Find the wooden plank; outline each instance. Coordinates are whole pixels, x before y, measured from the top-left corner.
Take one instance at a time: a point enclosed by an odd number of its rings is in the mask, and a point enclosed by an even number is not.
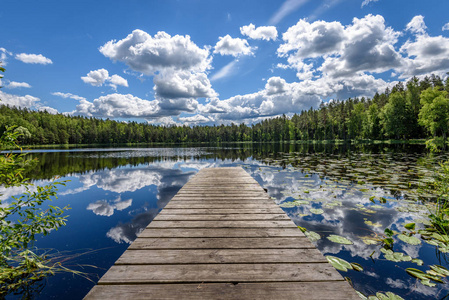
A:
[[[298,228],[295,224],[289,220],[271,221],[223,221],[219,222],[213,221],[161,221],[153,220],[148,226],[147,228],[211,228],[250,228],[271,227],[275,227],[279,228],[283,227],[292,228]]]
[[[168,213],[158,215],[154,220],[163,221],[177,220],[178,221],[203,221],[218,221],[241,220],[251,220],[255,221],[260,220],[286,220],[290,221],[290,218],[285,214],[223,214],[190,214],[169,214]]]
[[[245,202],[251,201],[258,202],[273,203],[275,202],[271,199],[266,197],[228,197],[220,196],[222,197],[215,197],[191,196],[186,197],[184,196],[178,196],[171,199],[170,202],[181,201],[197,201],[206,202],[208,203],[214,201],[225,201],[238,202],[236,201]]]
[[[204,200],[192,198],[190,200],[182,199],[184,200],[174,199],[170,200],[170,202],[176,203],[197,204],[202,204],[206,203],[211,206],[215,204],[239,204],[237,205],[244,204],[255,204],[261,206],[261,207],[266,206],[270,206],[274,203],[272,201],[263,199],[258,200],[256,199],[233,199],[235,200],[229,199],[216,199]]]
[[[283,298],[296,299],[358,299],[357,295],[314,246],[250,175],[241,168],[228,167],[216,169],[203,169],[188,182],[139,236],[87,296],[86,299],[175,299],[279,299]]]
[[[304,237],[304,234],[297,228],[155,228],[157,229],[148,228],[140,233],[138,237],[152,237],[156,238],[169,237],[220,237],[245,237],[249,238],[254,237]]]
[[[192,264],[205,263],[209,264],[216,263],[309,263],[328,262],[316,248],[307,248],[305,249],[196,249],[192,250],[188,249],[178,250],[137,250],[127,251],[117,260],[116,265],[149,264]]]
[[[209,215],[216,214],[276,214],[280,213],[279,208],[275,208],[269,207],[265,208],[249,209],[231,208],[227,209],[212,209],[208,208],[204,209],[170,209],[169,207],[165,207],[163,212],[171,215],[176,214],[187,214],[191,215],[200,214],[211,214]]]
[[[244,209],[254,209],[261,208],[261,204],[247,203],[241,203],[237,204],[235,203],[231,204],[227,203],[210,203],[212,204],[204,203],[194,203],[178,202],[180,203],[169,202],[166,206],[166,208],[179,209],[189,208],[196,209],[196,208],[205,209],[209,208],[210,209],[225,209],[234,208],[238,207]]]
[[[275,249],[293,249],[314,248],[313,244],[305,237],[301,238],[297,237],[290,237],[250,238],[148,238],[138,237],[129,247],[128,249],[205,249]]]
[[[208,191],[198,190],[200,191],[196,191],[188,192],[190,191],[183,192],[185,191],[179,191],[176,195],[182,196],[199,197],[197,196],[208,197],[220,197],[225,196],[246,197],[265,197],[268,195],[264,192],[256,191],[253,192],[251,191],[232,191],[228,190],[216,191],[212,190]]]
[[[130,300],[153,299],[195,300],[198,299],[221,299],[225,300],[230,299],[297,299],[320,300],[326,299],[343,300],[360,300],[360,298],[347,283],[338,281],[332,281],[328,282],[285,282],[263,283],[214,283],[172,284],[168,287],[164,284],[119,285],[103,285],[95,286],[86,297],[85,299],[119,299]]]
[[[342,281],[343,279],[339,273],[328,263],[310,263],[298,264],[220,264],[152,265],[114,265],[109,270],[100,280],[97,284],[107,284],[126,283],[130,284],[157,283],[198,282],[198,283],[215,282],[276,282],[295,281],[299,282],[316,281]]]

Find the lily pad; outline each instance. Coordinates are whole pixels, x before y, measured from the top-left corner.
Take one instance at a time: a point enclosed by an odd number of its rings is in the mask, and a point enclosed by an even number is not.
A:
[[[413,245],[417,245],[421,244],[421,240],[413,236],[408,236],[403,234],[399,234],[401,235],[398,235],[398,238],[406,243]]]
[[[374,245],[379,243],[379,240],[368,236],[369,237],[362,237],[362,241],[367,245]]]
[[[315,209],[311,208],[310,211],[311,212],[314,214],[323,214],[324,212],[324,210],[322,209]]]
[[[440,277],[427,273],[425,273],[422,271],[418,269],[412,268],[407,268],[406,271],[408,274],[416,278],[420,279],[423,284],[427,285],[429,279],[435,281],[435,282],[444,283],[440,278]]]
[[[353,269],[360,272],[361,271],[363,271],[363,268],[360,264],[356,263],[350,263]]]
[[[305,200],[294,200],[296,201],[284,202],[282,203],[278,206],[285,208],[290,208],[299,206],[304,205],[310,204],[310,202]]]
[[[449,270],[442,266],[438,265],[431,265],[430,268],[437,273],[438,276],[444,277],[449,276]]]
[[[320,238],[321,240],[321,236],[317,233],[312,231],[306,231],[305,234],[309,239],[311,242],[315,242],[319,240]]]
[[[378,223],[379,222],[373,223],[373,222],[369,220],[366,220],[363,222],[369,226],[376,227],[382,227],[382,224]]]
[[[335,243],[350,245],[354,244],[353,243],[353,242],[346,238],[338,235],[330,235],[326,238]]]
[[[412,259],[410,256],[406,255],[403,254],[405,253],[397,252],[393,252],[393,251],[389,249],[387,250],[383,248],[382,247],[381,252],[384,253],[385,259],[395,262],[407,261],[411,261]]]
[[[415,228],[415,223],[407,223],[409,224],[405,224],[404,227],[409,230],[414,230]]]
[[[331,256],[326,256],[326,258],[334,267],[338,270],[347,272],[346,271],[349,269],[353,269],[353,268],[350,263],[343,259],[337,257]]]

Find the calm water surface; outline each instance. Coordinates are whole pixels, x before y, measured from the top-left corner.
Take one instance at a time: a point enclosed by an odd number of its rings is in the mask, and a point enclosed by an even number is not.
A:
[[[366,295],[390,291],[408,299],[444,299],[448,294],[449,286],[438,282],[434,288],[426,286],[407,274],[405,269],[412,267],[425,271],[436,264],[448,267],[447,254],[420,239],[419,245],[411,245],[398,238],[406,223],[415,222],[418,228],[424,228],[428,209],[420,203],[419,183],[431,177],[433,168],[438,162],[448,158],[446,154],[430,157],[421,146],[323,146],[246,144],[225,147],[104,149],[36,150],[28,154],[39,159],[39,164],[27,175],[38,185],[48,184],[56,175],[69,182],[59,188],[58,199],[51,204],[61,206],[70,205],[67,225],[45,237],[39,237],[36,247],[55,250],[67,258],[66,266],[87,273],[92,281],[70,274],[59,274],[37,283],[29,292],[35,299],[81,299],[186,182],[202,168],[225,166],[241,166],[261,184],[297,225],[317,234],[315,244],[324,255],[332,255],[363,266],[363,271],[350,270],[340,273],[351,280],[355,289]],[[392,251],[424,261],[422,265],[411,261],[390,261],[381,251],[382,245],[378,240],[386,227],[396,232]],[[0,190],[3,204],[24,192],[22,188]],[[341,236],[353,243],[348,245],[333,242],[327,238],[331,234]],[[7,296],[12,299],[21,298],[24,294]]]

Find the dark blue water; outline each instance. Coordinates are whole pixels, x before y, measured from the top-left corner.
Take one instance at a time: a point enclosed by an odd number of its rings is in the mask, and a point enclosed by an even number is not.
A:
[[[97,149],[69,151],[38,151],[31,154],[41,162],[28,174],[39,185],[47,184],[54,176],[60,176],[59,180],[69,180],[65,186],[60,186],[57,200],[50,204],[61,206],[70,205],[67,225],[45,237],[39,237],[36,246],[62,256],[66,267],[85,273],[82,277],[69,273],[59,273],[32,286],[32,299],[81,299],[186,182],[199,170],[206,167],[241,166],[265,188],[276,203],[281,205],[294,200],[308,201],[301,205],[283,208],[296,224],[319,234],[321,238],[315,243],[323,254],[335,256],[363,265],[362,273],[352,270],[341,272],[343,276],[350,278],[355,288],[366,295],[390,291],[409,299],[443,298],[448,292],[447,284],[439,284],[435,287],[424,286],[406,273],[405,269],[410,267],[427,270],[429,265],[436,264],[447,266],[445,254],[437,252],[435,247],[423,242],[419,245],[409,245],[395,237],[393,250],[424,261],[423,267],[411,262],[391,262],[380,252],[381,244],[366,245],[363,241],[363,237],[381,235],[386,227],[398,232],[403,231],[403,224],[422,218],[425,214],[399,208],[408,207],[405,201],[414,197],[416,189],[403,187],[404,183],[415,180],[418,173],[423,172],[427,174],[428,166],[435,163],[435,157],[429,158],[420,151],[414,153],[403,149],[383,152],[376,149],[368,155],[351,155],[346,151],[336,153],[309,151],[301,151],[297,146],[279,149],[254,148],[245,146],[223,148],[125,149],[101,150]],[[353,245],[344,245],[332,242],[325,237],[332,234],[342,236],[352,241]],[[8,203],[10,196],[19,195],[24,191],[19,188],[0,191],[4,203]],[[375,167],[383,164],[390,164],[391,173],[380,173]],[[370,199],[372,197],[388,199],[386,203]],[[8,298],[21,298],[23,295],[8,295]],[[322,209],[322,213],[313,213],[314,209]],[[357,176],[359,180],[353,180],[350,176]]]

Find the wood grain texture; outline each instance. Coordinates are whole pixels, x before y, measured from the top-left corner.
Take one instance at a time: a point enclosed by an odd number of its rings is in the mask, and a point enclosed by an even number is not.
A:
[[[228,249],[232,248],[241,249],[255,249],[292,248],[314,248],[313,244],[305,237],[301,238],[296,237],[260,238],[147,238],[139,237],[132,243],[128,249]]]
[[[188,182],[138,237],[88,294],[85,299],[270,299],[358,299],[358,296],[342,277],[252,177],[241,168],[225,168],[203,169]]]
[[[171,249],[157,250],[140,250],[126,251],[118,260],[115,265],[147,264],[198,264],[205,263],[209,264],[218,263],[307,263],[328,262],[316,248],[290,249],[264,249],[187,249],[175,250]]]
[[[156,283],[205,282],[278,282],[295,281],[299,282],[316,281],[343,281],[341,275],[328,263],[310,263],[296,264],[203,264],[169,265],[113,265],[106,274],[100,279],[99,284],[107,284],[126,283],[131,284]]]
[[[250,220],[254,221],[263,220],[286,220],[290,221],[289,217],[284,214],[234,214],[168,214],[169,212],[165,214],[161,214],[154,219],[160,221],[220,221],[243,220]]]
[[[278,208],[267,207],[267,208],[243,209],[239,208],[217,209],[212,209],[208,208],[202,209],[170,209],[169,207],[165,207],[164,214],[159,215],[163,215],[166,213],[171,215],[176,214],[187,214],[191,215],[200,214],[207,214],[211,215],[216,214],[278,214],[283,211]]]
[[[280,282],[258,283],[212,283],[172,284],[168,287],[164,284],[121,285],[100,285],[93,288],[85,299],[120,299],[129,300],[152,299],[173,299],[178,300],[213,299],[261,299],[266,300],[281,299],[296,299],[319,300],[327,299],[342,300],[360,300],[360,298],[346,282],[334,281],[327,282]]]
[[[152,229],[151,226],[138,235],[141,237],[176,237],[180,238],[191,237],[244,237],[248,238],[255,237],[304,237],[304,234],[297,228],[246,228],[158,228]]]
[[[153,220],[147,228],[256,228],[267,227],[298,228],[295,224],[289,220],[269,221],[264,220],[264,221],[259,220],[257,221],[192,221],[163,221]]]

